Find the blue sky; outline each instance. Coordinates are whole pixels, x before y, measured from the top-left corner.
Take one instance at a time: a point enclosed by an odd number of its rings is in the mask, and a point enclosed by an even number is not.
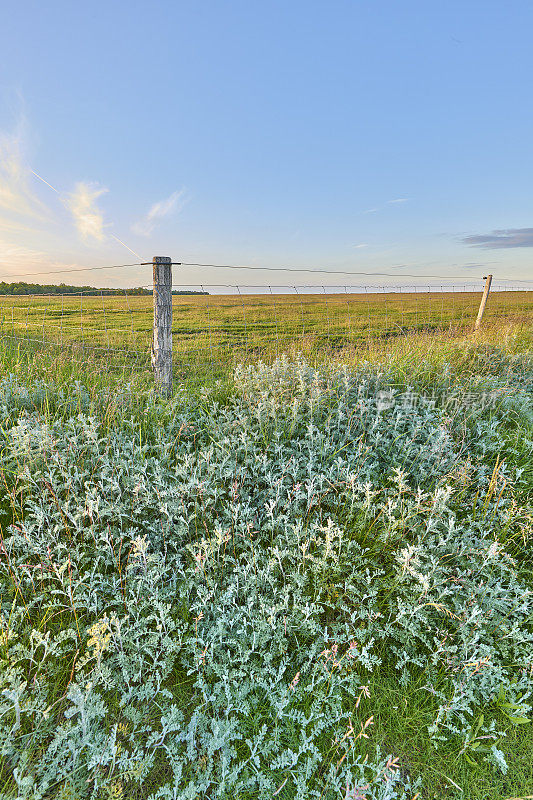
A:
[[[125,263],[138,260],[114,236],[145,259],[160,254],[187,261],[392,272],[394,283],[410,282],[402,275],[460,275],[466,280],[491,272],[501,278],[532,278],[533,236],[533,105],[531,101],[533,6],[530,1],[329,0],[142,2],[24,2],[5,2],[0,33],[0,272],[3,276],[80,266]],[[184,282],[280,282],[281,276],[183,267],[174,276]],[[64,275],[65,282],[132,286],[150,281],[150,268]],[[291,274],[288,283],[313,281],[308,274]]]

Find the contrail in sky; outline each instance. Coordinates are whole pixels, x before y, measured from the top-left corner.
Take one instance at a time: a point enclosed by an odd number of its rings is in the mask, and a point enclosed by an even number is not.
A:
[[[142,261],[143,261],[143,257],[141,256],[133,250],[126,244],[122,241],[115,235],[111,233],[110,235],[118,242],[131,252],[133,254],[138,257]]]
[[[60,192],[43,178],[32,169],[30,169],[30,172],[50,188],[57,194],[58,194],[59,196]]]
[[[137,253],[115,235],[112,233],[109,235],[143,262],[143,257]],[[60,195],[59,191],[41,176],[32,169],[30,169],[30,172],[41,181],[51,189],[58,195]]]

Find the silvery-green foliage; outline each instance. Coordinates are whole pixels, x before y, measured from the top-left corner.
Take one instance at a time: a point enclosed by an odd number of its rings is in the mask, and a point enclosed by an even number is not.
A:
[[[361,746],[372,733],[372,700],[365,688],[370,672],[392,662],[405,683],[423,672],[439,706],[431,729],[436,741],[454,735],[468,748],[479,709],[500,704],[518,718],[528,716],[532,669],[531,596],[498,539],[498,527],[515,513],[507,493],[488,495],[482,515],[474,513],[473,498],[455,501],[463,473],[477,491],[490,483],[492,469],[468,456],[468,448],[433,401],[417,396],[414,404],[372,369],[316,371],[304,364],[284,361],[236,371],[236,395],[223,405],[211,400],[195,404],[182,393],[148,438],[126,413],[121,425],[110,429],[87,403],[61,397],[61,415],[39,413],[47,387],[27,390],[29,398],[13,380],[2,385],[3,459],[12,492],[13,520],[3,540],[1,554],[0,696],[1,746],[21,798],[48,798],[64,790],[77,797],[128,796],[137,787],[149,787],[153,798],[325,798],[357,797],[357,792],[375,800],[408,797],[412,784],[391,756],[362,763]],[[478,729],[493,743],[487,758],[505,770],[495,727],[488,719]]]

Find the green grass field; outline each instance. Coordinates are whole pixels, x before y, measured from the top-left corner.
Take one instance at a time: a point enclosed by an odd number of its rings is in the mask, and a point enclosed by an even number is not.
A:
[[[175,351],[177,376],[192,374],[179,364],[187,359],[196,378],[169,400],[154,396],[148,363],[133,371],[107,350],[82,358],[74,306],[68,329],[63,308],[64,347],[51,348],[42,334],[44,304],[28,312],[18,299],[12,322],[27,314],[31,344],[11,338],[5,307],[0,345],[0,796],[3,800],[505,800],[533,796],[533,391],[531,299],[508,292],[489,307],[483,331],[471,334],[478,297],[454,298],[459,305],[437,324],[436,297],[422,315],[420,298],[328,299],[330,330],[323,331],[324,300],[276,298],[278,338],[272,328],[272,302],[266,297],[246,297],[248,347],[237,297],[175,298],[175,336],[188,343]],[[304,351],[322,367],[320,374],[288,363],[232,377],[232,364]],[[132,350],[150,338],[151,304],[138,297]],[[83,316],[84,337],[102,327],[103,311],[94,297]],[[127,317],[117,298],[105,298],[107,330]],[[377,659],[371,669],[355,654],[366,647]],[[218,369],[210,370],[209,328]],[[412,660],[402,680],[401,650]],[[507,772],[497,766],[492,746],[507,762]]]
[[[261,358],[269,361],[283,353],[303,353],[314,360],[371,348],[377,344],[407,336],[461,334],[472,331],[480,300],[479,292],[453,292],[397,293],[383,294],[280,294],[184,296],[173,297],[173,339],[175,368],[178,376],[186,377],[193,367],[203,375],[225,373],[237,363]],[[151,297],[22,297],[0,297],[0,335],[9,339],[49,345],[74,352],[77,356],[99,356],[109,360],[110,365],[129,363],[142,369],[148,369],[153,317]],[[485,314],[484,325],[488,327],[503,324],[530,325],[533,318],[533,292],[492,292]]]

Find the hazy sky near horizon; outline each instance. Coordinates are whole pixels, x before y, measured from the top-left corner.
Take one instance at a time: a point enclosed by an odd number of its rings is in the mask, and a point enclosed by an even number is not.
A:
[[[160,254],[186,261],[391,272],[399,285],[404,275],[460,275],[466,280],[491,272],[498,278],[533,278],[533,106],[531,102],[533,5],[529,0],[447,0],[446,4],[421,0],[270,0],[266,3],[235,0],[172,1],[4,2],[0,35],[0,279],[32,272],[35,281],[118,286],[146,284],[151,280],[150,267],[59,275],[51,270],[133,262]],[[311,283],[312,276],[175,267],[175,280],[185,283]]]

